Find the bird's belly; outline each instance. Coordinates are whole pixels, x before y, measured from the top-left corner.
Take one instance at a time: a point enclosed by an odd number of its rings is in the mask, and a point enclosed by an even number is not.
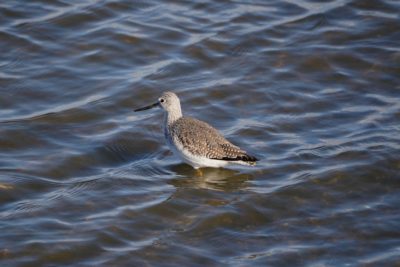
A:
[[[204,167],[214,167],[216,168],[225,166],[229,163],[228,162],[221,160],[210,159],[202,156],[195,155],[193,154],[183,147],[183,145],[168,138],[167,139],[167,143],[170,148],[173,152],[173,153],[179,157],[186,163],[197,169],[197,168]]]

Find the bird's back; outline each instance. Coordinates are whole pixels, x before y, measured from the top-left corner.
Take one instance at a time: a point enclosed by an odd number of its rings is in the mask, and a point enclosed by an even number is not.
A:
[[[234,145],[224,138],[215,128],[204,122],[191,117],[181,117],[169,126],[172,139],[174,143],[177,143],[192,154],[200,157],[204,157],[210,159],[230,161],[241,161],[251,163],[257,161],[257,159],[248,155],[245,151]]]

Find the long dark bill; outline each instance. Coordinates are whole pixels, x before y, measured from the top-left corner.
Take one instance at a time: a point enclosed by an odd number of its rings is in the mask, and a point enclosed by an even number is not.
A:
[[[135,111],[133,112],[136,112],[146,110],[153,108],[160,105],[159,104],[158,102],[153,104],[152,104],[148,106],[133,110]]]

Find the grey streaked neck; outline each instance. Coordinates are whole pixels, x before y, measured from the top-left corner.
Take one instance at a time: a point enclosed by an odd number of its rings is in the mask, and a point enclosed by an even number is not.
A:
[[[170,140],[172,137],[170,133],[171,129],[171,125],[180,118],[182,117],[182,113],[180,107],[180,105],[178,108],[173,110],[174,111],[169,111],[164,113],[164,126],[163,124],[164,131],[164,135],[167,140]]]
[[[175,107],[168,111],[167,110],[167,114],[165,115],[167,120],[167,124],[170,125],[180,118],[182,117],[181,107],[179,106],[175,106]]]

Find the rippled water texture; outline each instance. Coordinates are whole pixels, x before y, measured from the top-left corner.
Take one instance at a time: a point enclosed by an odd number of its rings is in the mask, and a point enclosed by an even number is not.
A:
[[[177,1],[67,0],[6,1],[0,3],[0,266],[11,266],[400,266],[400,1],[394,0]],[[164,90],[172,90],[180,96],[184,113],[209,122],[234,143],[243,147],[261,159],[256,167],[236,167],[232,169],[205,169],[202,176],[171,154],[165,144],[160,126],[162,115],[160,109],[134,114],[133,109],[153,103]]]

